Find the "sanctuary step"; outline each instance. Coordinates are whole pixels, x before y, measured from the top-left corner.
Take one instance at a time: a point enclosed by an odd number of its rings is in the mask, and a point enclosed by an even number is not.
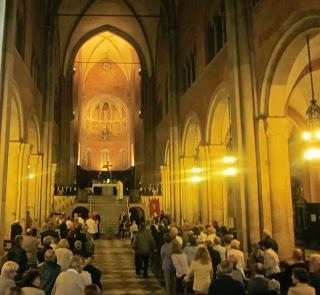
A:
[[[107,238],[114,238],[118,232],[119,224],[119,217],[122,212],[127,210],[126,199],[121,201],[117,200],[115,196],[97,195],[91,195],[91,210],[98,212],[101,218],[100,229],[100,233],[106,235]]]

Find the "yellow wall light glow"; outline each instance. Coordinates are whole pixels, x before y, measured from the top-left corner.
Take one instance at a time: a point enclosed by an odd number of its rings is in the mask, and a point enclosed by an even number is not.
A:
[[[304,154],[304,158],[307,160],[320,159],[320,149],[316,148],[311,148],[307,150]]]
[[[319,139],[320,139],[320,133],[319,129],[316,133],[316,138]]]
[[[197,183],[203,180],[202,179],[202,178],[198,176],[194,176],[196,177],[191,177],[189,180],[190,182]]]
[[[197,168],[195,167],[191,169],[191,172],[196,173],[198,173],[202,171],[202,169],[201,168]]]
[[[235,168],[228,168],[224,170],[223,170],[222,174],[225,175],[229,176],[229,175],[231,176],[237,174],[237,169]]]
[[[310,140],[311,138],[311,133],[309,132],[304,132],[302,136],[304,140]]]
[[[33,179],[34,178],[34,174],[29,174],[28,177],[29,179]]]
[[[223,158],[223,162],[228,163],[235,163],[236,161],[236,157],[231,156],[227,156]]]

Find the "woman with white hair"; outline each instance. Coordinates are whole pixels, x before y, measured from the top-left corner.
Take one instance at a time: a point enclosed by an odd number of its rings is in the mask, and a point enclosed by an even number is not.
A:
[[[237,263],[236,268],[241,272],[243,276],[245,276],[244,272],[245,266],[244,253],[239,249],[240,247],[240,241],[233,239],[230,244],[230,250],[227,251],[227,258],[230,258],[228,257],[233,256],[237,258]]]
[[[61,239],[58,245],[59,249],[58,247],[55,251],[57,258],[57,264],[60,265],[61,269],[61,271],[64,271],[68,269],[69,262],[73,255],[72,251],[69,248],[69,244],[67,240],[65,239]]]
[[[15,277],[19,268],[19,266],[16,262],[12,261],[8,261],[6,262],[5,262],[3,266],[2,265],[0,280],[0,294],[4,294],[5,290],[9,288],[14,287],[15,285],[14,277]]]

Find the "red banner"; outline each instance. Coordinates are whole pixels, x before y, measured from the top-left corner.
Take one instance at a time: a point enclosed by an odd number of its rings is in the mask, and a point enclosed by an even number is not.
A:
[[[159,216],[160,214],[160,203],[158,198],[150,198],[149,201],[149,210],[150,216],[151,218],[155,216]]]

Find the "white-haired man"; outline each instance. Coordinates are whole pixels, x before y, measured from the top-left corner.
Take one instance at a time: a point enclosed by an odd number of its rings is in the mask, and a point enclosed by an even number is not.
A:
[[[86,283],[80,274],[83,268],[83,262],[80,256],[75,255],[71,259],[69,264],[69,268],[65,271],[59,274],[57,278],[53,289],[51,295],[76,295],[83,294],[84,289],[86,285]]]
[[[19,266],[16,262],[12,261],[7,261],[3,266],[1,270],[0,281],[0,295],[2,295],[4,294],[6,289],[10,288],[15,286],[14,278],[16,275],[19,268]]]

